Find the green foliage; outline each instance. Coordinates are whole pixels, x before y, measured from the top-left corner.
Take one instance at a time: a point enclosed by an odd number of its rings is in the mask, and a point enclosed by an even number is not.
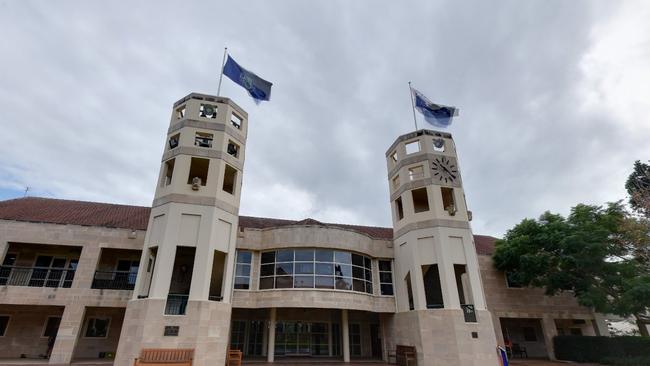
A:
[[[642,213],[647,217],[650,216],[650,165],[637,160],[634,164],[633,172],[631,173],[626,182],[625,187],[629,195],[629,202],[632,208]]]
[[[650,338],[646,337],[598,337],[576,336],[558,336],[553,339],[556,358],[563,360],[581,362],[596,362],[605,364],[625,366],[650,365]]]
[[[646,312],[650,292],[650,275],[634,254],[637,246],[629,244],[633,237],[648,238],[648,227],[630,225],[638,220],[629,215],[620,203],[611,203],[604,207],[580,204],[574,207],[566,218],[561,215],[545,212],[537,220],[525,219],[508,232],[502,240],[498,240],[493,258],[496,269],[508,272],[513,279],[523,285],[544,288],[549,296],[564,291],[572,291],[582,305],[592,307],[599,312],[626,316]],[[628,226],[633,226],[637,232],[628,232]]]

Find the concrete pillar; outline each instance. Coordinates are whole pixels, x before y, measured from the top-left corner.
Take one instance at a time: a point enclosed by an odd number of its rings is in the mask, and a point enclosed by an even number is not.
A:
[[[603,314],[598,313],[594,313],[594,318],[592,321],[593,326],[596,333],[596,335],[603,336],[607,336],[607,337],[611,336],[606,320]]]
[[[78,340],[83,327],[83,323],[85,315],[85,306],[78,304],[70,304],[65,307],[50,359],[49,360],[49,364],[68,364],[70,363]]]
[[[82,249],[72,285],[71,288],[91,288],[95,272],[100,258],[101,248],[97,247],[85,246]]]
[[[349,334],[348,313],[348,309],[341,309],[341,321],[342,341],[343,347],[342,351],[343,355],[343,360],[346,364],[350,362],[350,351]]]
[[[267,356],[267,363],[273,363],[274,361],[275,334],[277,315],[277,308],[270,308],[269,321],[268,343]]]
[[[545,344],[548,351],[548,355],[551,360],[555,360],[556,359],[554,351],[553,339],[557,334],[557,329],[555,321],[552,317],[544,317],[542,320],[542,331],[544,335]]]
[[[8,242],[4,241],[0,241],[0,262],[1,264],[4,260],[9,246]]]

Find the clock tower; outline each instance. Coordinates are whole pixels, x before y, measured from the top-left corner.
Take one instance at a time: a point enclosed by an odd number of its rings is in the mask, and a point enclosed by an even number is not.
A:
[[[398,137],[386,152],[394,233],[395,279],[397,311],[390,324],[397,344],[416,346],[419,365],[439,364],[465,366],[494,366],[498,364],[495,335],[491,315],[487,310],[470,223],[472,213],[467,209],[454,141],[450,133],[428,130],[420,130]]]

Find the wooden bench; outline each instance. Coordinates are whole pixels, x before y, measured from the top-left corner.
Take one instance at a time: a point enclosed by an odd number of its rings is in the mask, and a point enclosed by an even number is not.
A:
[[[192,364],[194,353],[194,349],[142,349],[139,358],[136,358],[134,362],[134,366],[144,365],[145,366],[168,366],[172,365],[183,366],[192,366]]]
[[[229,366],[241,366],[242,358],[243,355],[241,350],[234,350],[232,349],[228,351],[227,357],[227,361],[226,365]]]
[[[396,357],[396,361],[397,365],[404,366],[408,366],[417,365],[417,352],[415,347],[413,346],[397,345],[395,353]]]

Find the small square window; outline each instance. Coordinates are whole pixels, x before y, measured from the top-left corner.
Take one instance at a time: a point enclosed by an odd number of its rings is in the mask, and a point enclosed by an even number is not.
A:
[[[419,140],[417,140],[405,144],[406,154],[408,155],[416,153],[420,151],[420,144]]]
[[[239,153],[240,147],[232,141],[229,140],[227,147],[227,153],[236,158],[240,157],[239,156]]]
[[[85,337],[90,338],[103,338],[107,337],[110,323],[110,318],[89,318],[87,324],[86,332],[85,333]]]
[[[453,188],[443,187],[441,187],[442,198],[443,208],[445,210],[451,215],[455,215],[457,209],[455,204]]]
[[[179,119],[184,118],[186,113],[186,106],[184,105],[176,109],[176,118]]]
[[[393,152],[390,156],[390,160],[394,163],[396,163],[398,161],[397,156],[397,152]]]
[[[175,163],[175,159],[170,159],[164,163],[164,173],[163,178],[161,183],[161,187],[164,187],[169,185],[172,183],[172,179],[174,170]]]
[[[422,165],[410,168],[409,169],[409,180],[412,181],[418,179],[420,179],[424,177],[424,172],[423,167]]]
[[[243,119],[234,113],[232,113],[231,116],[231,122],[232,126],[238,129],[241,129],[242,125]]]
[[[237,177],[237,170],[229,165],[226,165],[225,168],[223,185],[222,189],[226,192],[234,195],[235,189],[235,185]]]
[[[445,143],[444,139],[440,138],[434,138],[433,141],[433,150],[437,152],[444,152],[445,150]]]
[[[200,181],[196,181],[202,186],[206,186],[208,174],[209,164],[209,159],[199,158],[195,158],[191,158],[190,170],[188,178],[187,184],[194,184],[196,177]]]
[[[395,207],[398,220],[400,220],[404,218],[403,206],[402,202],[401,197],[398,197],[395,201]]]
[[[199,110],[201,118],[202,117],[208,118],[212,118],[212,119],[216,118],[217,112],[217,107],[209,104],[201,104]]]
[[[195,137],[195,143],[194,141],[195,146],[209,148],[213,147],[212,146],[213,138],[213,134],[208,133],[196,132]]]
[[[414,212],[417,213],[429,211],[429,207],[428,196],[427,192],[426,187],[422,188],[411,190],[413,200]]]
[[[180,134],[176,134],[170,137],[168,142],[169,148],[170,150],[175,148],[178,147],[179,144]]]

